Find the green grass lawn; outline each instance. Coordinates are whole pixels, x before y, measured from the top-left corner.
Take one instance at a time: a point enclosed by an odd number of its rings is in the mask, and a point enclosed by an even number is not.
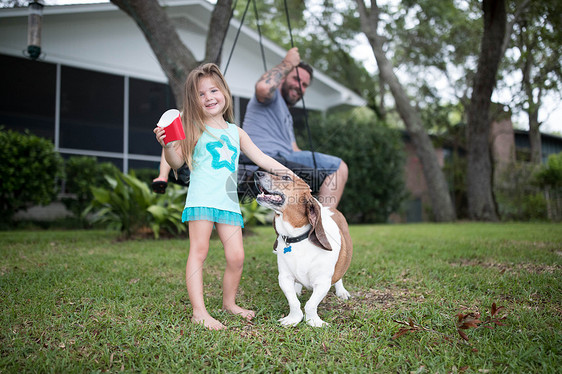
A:
[[[332,290],[319,308],[319,315],[331,325],[325,328],[312,328],[302,322],[294,328],[282,328],[276,320],[288,312],[287,302],[278,285],[276,259],[272,252],[274,233],[272,227],[261,227],[245,239],[246,261],[238,299],[241,306],[256,309],[257,316],[252,324],[221,311],[221,279],[225,263],[220,240],[213,238],[204,274],[207,307],[213,315],[229,327],[224,331],[208,331],[190,322],[191,310],[184,281],[188,240],[117,241],[117,234],[100,231],[32,231],[0,232],[0,372],[229,372],[300,372],[499,373],[559,373],[562,357],[562,226],[554,224],[459,224],[381,225],[351,226],[355,255],[343,282],[354,297],[346,302],[337,299]],[[481,326],[464,330],[468,342],[457,333],[457,314],[480,313]],[[504,323],[491,330],[486,323],[493,303],[502,308],[494,317]],[[301,299],[305,303],[311,292],[306,292]]]

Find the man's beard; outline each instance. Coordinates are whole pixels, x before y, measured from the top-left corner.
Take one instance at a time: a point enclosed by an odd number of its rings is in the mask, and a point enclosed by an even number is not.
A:
[[[281,91],[282,96],[288,107],[291,107],[295,105],[302,97],[302,95],[299,95],[297,99],[293,101],[290,96],[289,92],[291,88],[289,86],[286,82],[282,84]]]

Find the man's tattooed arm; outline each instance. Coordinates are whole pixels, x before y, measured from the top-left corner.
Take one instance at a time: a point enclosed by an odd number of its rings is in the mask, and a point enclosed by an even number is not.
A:
[[[293,68],[291,64],[283,60],[281,63],[268,71],[259,79],[256,85],[256,95],[259,101],[261,102],[269,100],[273,97],[275,91],[280,85],[283,80],[289,73]]]
[[[296,47],[290,49],[285,57],[280,64],[269,70],[263,74],[256,84],[255,88],[256,92],[256,97],[259,102],[264,102],[272,99],[275,91],[281,84],[294,67],[298,65],[300,61],[300,56]]]

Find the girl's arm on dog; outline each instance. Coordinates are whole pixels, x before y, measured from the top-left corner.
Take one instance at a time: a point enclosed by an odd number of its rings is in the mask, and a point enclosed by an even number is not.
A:
[[[244,130],[239,128],[240,142],[241,149],[244,154],[258,166],[267,171],[274,174],[283,175],[288,175],[292,177],[296,177],[296,175],[289,169],[274,159],[269,156],[265,154],[255,145],[251,139]]]

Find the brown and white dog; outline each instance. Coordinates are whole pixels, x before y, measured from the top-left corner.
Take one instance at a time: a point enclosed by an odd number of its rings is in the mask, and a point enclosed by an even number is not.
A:
[[[255,175],[255,181],[260,193],[257,197],[258,204],[275,210],[274,227],[278,236],[273,247],[278,259],[279,284],[289,303],[290,309],[289,315],[279,320],[285,326],[298,324],[303,318],[298,297],[304,287],[314,290],[304,309],[304,318],[309,325],[317,327],[327,324],[317,315],[317,307],[334,284],[337,297],[347,299],[351,296],[344,287],[341,279],[348,268],[351,261],[353,248],[348,226],[344,216],[335,209],[324,207],[312,196],[309,186],[299,178],[295,180],[288,176],[277,176],[259,171]]]

